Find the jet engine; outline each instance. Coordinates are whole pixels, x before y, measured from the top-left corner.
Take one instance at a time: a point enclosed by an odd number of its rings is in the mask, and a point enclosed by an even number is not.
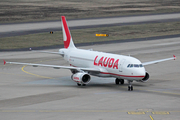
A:
[[[136,81],[138,82],[147,82],[149,78],[149,73],[148,75],[147,71],[145,77],[141,80]]]
[[[81,72],[79,72],[74,74],[71,76],[71,78],[72,80],[78,83],[83,84],[88,84],[89,83],[91,78],[89,74]]]

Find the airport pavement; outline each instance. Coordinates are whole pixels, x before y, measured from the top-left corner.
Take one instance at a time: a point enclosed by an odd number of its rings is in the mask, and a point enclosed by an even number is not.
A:
[[[30,120],[35,119],[52,120],[63,119],[70,120],[75,119],[82,120],[86,119],[87,120],[107,120],[111,119],[134,120],[179,120],[180,116],[180,76],[179,78],[180,70],[180,58],[179,60],[180,52],[180,38],[170,38],[166,39],[162,39],[147,41],[129,42],[110,44],[104,44],[80,47],[84,49],[89,49],[91,48],[97,51],[103,51],[117,54],[130,55],[137,58],[143,62],[171,57],[175,54],[178,59],[148,66],[145,66],[150,75],[150,80],[145,83],[139,83],[135,82],[133,83],[134,91],[127,91],[127,82],[123,85],[115,85],[114,78],[104,78],[92,77],[91,81],[87,86],[79,87],[70,79],[71,73],[70,71],[61,69],[59,70],[50,68],[36,67],[17,65],[3,65],[3,59],[9,61],[28,62],[59,65],[69,65],[61,56],[42,53],[36,53],[28,51],[24,52],[1,52],[0,57],[0,76],[1,74],[0,83],[0,113],[1,119],[6,120],[12,119],[17,120],[23,119]],[[58,51],[58,49],[53,49],[49,51]]]

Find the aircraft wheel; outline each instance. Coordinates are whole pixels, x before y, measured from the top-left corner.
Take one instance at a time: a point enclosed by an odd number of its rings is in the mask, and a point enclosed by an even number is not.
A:
[[[131,91],[133,91],[133,86],[131,86]]]
[[[115,80],[115,84],[118,85],[120,83],[120,79],[116,78]]]
[[[124,84],[124,79],[120,79],[120,83],[123,84]]]
[[[133,91],[133,86],[128,86],[128,91]]]
[[[82,84],[82,86],[86,86],[86,84]]]
[[[79,83],[76,84],[79,86],[81,86],[81,84]]]

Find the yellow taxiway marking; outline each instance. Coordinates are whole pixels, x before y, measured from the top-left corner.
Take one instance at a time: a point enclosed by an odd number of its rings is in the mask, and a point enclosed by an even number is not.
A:
[[[42,76],[28,72],[23,69],[27,66],[26,65],[22,67],[21,70],[26,73],[37,77],[41,78],[54,79],[54,78],[43,76]]]
[[[155,111],[157,112],[152,112],[152,114],[165,115],[169,115],[170,113],[169,112],[161,111]]]
[[[26,65],[22,67],[21,70],[26,73],[40,78],[53,79],[55,78],[44,76],[43,76],[31,73],[24,70],[24,68],[28,65]],[[50,60],[44,60],[47,61],[55,60],[57,59],[52,59]],[[41,60],[40,62],[42,62]]]
[[[1,114],[2,113],[11,112],[13,113],[18,112],[16,113],[21,112],[28,112],[26,113],[31,112],[37,112],[46,113],[50,112],[48,113],[59,112],[65,112],[74,113],[76,112],[83,113],[81,112],[86,113],[84,112],[91,113],[95,112],[108,113],[112,112],[121,113],[128,113],[128,115],[143,115],[147,113],[145,111],[141,112],[143,111],[139,112],[140,111],[134,111],[118,110],[64,110],[58,109],[60,110],[56,109],[58,110],[50,110],[46,109],[42,110],[44,109],[34,110],[24,110],[26,109],[22,110],[24,109],[19,110],[15,109],[14,110],[6,109],[0,109]],[[164,113],[169,114],[171,113],[167,111],[163,111],[161,113]],[[161,112],[159,111],[154,111],[154,113],[159,113]],[[152,120],[153,120],[153,118],[150,114],[149,116],[151,119]],[[173,112],[180,112],[180,111],[170,111]],[[157,114],[160,115],[165,115],[163,114]],[[153,113],[152,111],[151,113]]]
[[[128,112],[126,113],[136,115],[147,114],[145,112],[133,111],[132,112]]]
[[[152,116],[150,114],[149,118],[150,116],[151,120],[154,120]]]

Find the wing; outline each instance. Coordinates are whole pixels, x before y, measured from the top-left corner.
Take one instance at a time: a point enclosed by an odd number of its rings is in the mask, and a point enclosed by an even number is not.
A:
[[[45,53],[54,54],[65,55],[59,52],[54,52],[44,51],[40,51],[30,50],[33,52]]]
[[[172,58],[170,58],[162,59],[148,62],[142,63],[144,66],[147,65],[154,64],[165,61],[171,60],[175,60],[176,58],[176,56],[174,54]]]
[[[54,52],[44,51],[36,51],[32,50],[32,52],[38,52],[43,53],[56,54],[62,55],[62,54],[58,52]]]
[[[65,54],[58,52],[56,52],[44,51],[32,50],[32,48],[29,48],[30,51],[34,52],[45,53],[54,54],[58,54],[63,56]]]
[[[10,64],[25,65],[36,67],[40,67],[38,66],[43,67],[48,67],[56,69],[67,69],[81,71],[89,71],[96,72],[100,72],[100,70],[95,68],[83,68],[79,67],[67,66],[62,66],[54,65],[40,64],[27,63],[13,62],[7,62],[4,60],[3,59],[4,63],[5,66],[6,63]]]

